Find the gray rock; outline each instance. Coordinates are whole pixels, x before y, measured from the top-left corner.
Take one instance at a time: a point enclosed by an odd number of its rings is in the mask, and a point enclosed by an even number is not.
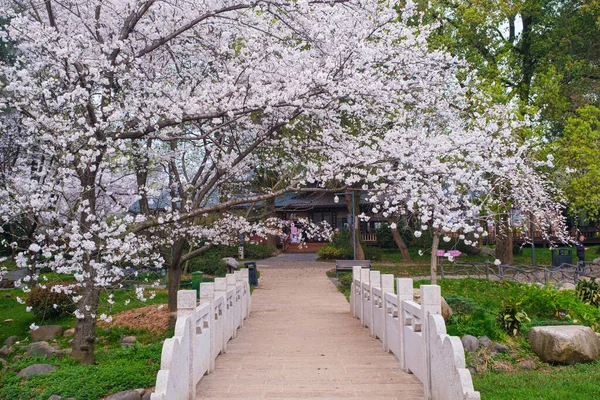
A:
[[[62,397],[57,395],[53,395],[49,397],[48,400],[62,400]]]
[[[528,337],[533,350],[540,359],[546,362],[558,364],[571,364],[589,362],[594,361],[600,357],[600,340],[593,330],[588,327],[575,325],[571,326],[564,325],[562,326],[553,326],[535,327],[530,330]]]
[[[28,356],[41,356],[41,357],[45,356],[49,358],[57,353],[56,349],[54,348],[48,343],[44,341],[39,342],[35,342],[30,344],[27,349],[26,354]]]
[[[134,336],[126,336],[120,341],[121,346],[128,347],[129,347],[135,344],[137,340],[138,339]]]
[[[5,340],[5,344],[6,346],[10,346],[14,344],[17,340],[18,339],[17,336],[10,336]]]
[[[535,361],[529,360],[523,360],[518,363],[518,367],[521,369],[526,370],[531,370],[535,369],[537,365],[536,365]]]
[[[0,355],[6,356],[10,354],[13,350],[12,348],[6,345],[1,348],[0,349]]]
[[[116,393],[106,398],[105,400],[141,400],[142,396],[140,394],[137,390],[128,390],[117,393]]]
[[[63,332],[63,336],[66,337],[74,336],[75,330],[75,328],[69,328],[71,329],[67,329]]]
[[[227,264],[227,266],[237,270],[238,269],[240,264],[239,263],[235,258],[230,257],[226,257],[221,259],[223,261]]]
[[[29,377],[36,374],[48,374],[56,370],[57,368],[56,366],[47,364],[34,364],[20,371],[16,376],[19,377]]]
[[[444,298],[445,297],[441,297],[441,309],[442,315],[445,321],[447,322],[453,315],[453,311]]]
[[[2,366],[3,367],[4,367],[8,366],[8,362],[3,358],[0,358],[0,363]]]
[[[142,397],[142,400],[151,400],[152,391],[148,390],[149,391],[146,391]]]
[[[464,349],[471,352],[476,351],[479,347],[479,340],[475,337],[470,335],[466,335],[461,338],[461,339]]]
[[[37,342],[42,341],[47,341],[52,340],[57,338],[55,337],[62,335],[63,329],[60,325],[46,325],[44,326],[40,326],[35,330],[28,331],[30,334],[33,341]]]
[[[485,347],[489,347],[493,344],[492,343],[488,337],[484,336],[478,338],[479,344],[480,346]]]
[[[511,349],[507,346],[499,343],[495,343],[497,344],[494,344],[494,350],[498,352],[507,352]]]

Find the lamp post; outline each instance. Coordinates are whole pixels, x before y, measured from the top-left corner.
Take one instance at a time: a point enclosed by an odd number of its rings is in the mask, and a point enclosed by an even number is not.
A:
[[[356,260],[356,239],[355,218],[355,200],[354,193],[355,192],[352,191],[345,193],[334,193],[335,197],[334,198],[334,203],[338,204],[339,203],[339,199],[338,195],[345,195],[349,193],[351,195],[352,199],[352,221],[351,226],[352,230],[353,250],[353,260]]]

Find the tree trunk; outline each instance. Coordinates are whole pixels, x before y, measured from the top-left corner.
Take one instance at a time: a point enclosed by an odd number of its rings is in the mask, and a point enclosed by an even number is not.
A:
[[[177,310],[177,294],[181,277],[181,259],[185,242],[184,240],[178,238],[171,247],[171,252],[168,273],[168,305],[171,316],[171,322],[174,322],[174,315]]]
[[[407,247],[400,234],[397,228],[391,228],[392,235],[394,241],[401,253],[403,260],[408,261],[412,261]]]
[[[354,196],[355,203],[353,207],[352,200],[353,198],[348,190],[345,195],[348,213],[352,215],[352,219],[351,236],[352,246],[356,245],[355,251],[357,260],[365,260],[365,256],[364,251],[360,242],[360,226],[358,222],[358,217],[352,214],[353,208],[357,213],[359,209],[360,192],[358,196]],[[354,230],[355,240],[353,240],[352,235],[352,229]]]
[[[509,218],[510,218],[509,214],[504,214],[500,220],[496,241],[496,249],[495,254],[496,258],[500,260],[502,264],[511,264],[513,261],[513,239]]]
[[[72,351],[71,355],[74,359],[79,360],[81,364],[88,365],[94,364],[94,348],[96,336],[95,327],[96,329],[96,318],[91,315],[98,309],[99,297],[99,288],[89,284],[82,288],[82,294],[83,298],[80,300],[78,309],[79,313],[83,314],[84,318],[76,320],[75,332],[72,344]]]
[[[438,260],[437,253],[439,246],[440,237],[438,232],[434,231],[432,240],[432,244],[431,251],[432,251],[431,258],[430,276],[431,284],[435,285],[437,281],[437,262]]]

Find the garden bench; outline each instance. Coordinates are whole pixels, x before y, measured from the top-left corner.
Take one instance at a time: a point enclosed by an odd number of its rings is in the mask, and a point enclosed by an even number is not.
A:
[[[340,271],[344,272],[348,271],[352,272],[353,266],[358,266],[371,269],[371,264],[370,260],[336,260],[336,279],[338,276],[338,272]]]

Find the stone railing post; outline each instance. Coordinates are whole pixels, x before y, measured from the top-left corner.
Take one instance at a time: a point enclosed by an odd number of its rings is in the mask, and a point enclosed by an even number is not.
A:
[[[352,316],[356,318],[359,317],[358,312],[360,311],[356,309],[356,293],[355,280],[360,280],[361,274],[361,269],[363,269],[359,266],[353,266],[352,271],[352,279],[350,297],[350,302],[351,312]]]
[[[232,331],[232,339],[237,337],[236,314],[237,305],[236,296],[236,278],[234,274],[226,274],[227,286],[227,292],[233,290],[232,302],[229,306],[230,310],[230,315],[228,315],[228,319],[230,319],[229,324],[231,325],[229,329]]]
[[[369,272],[370,290],[370,303],[371,308],[369,325],[370,329],[370,334],[372,338],[376,336],[375,332],[374,321],[374,314],[377,308],[374,301],[373,292],[374,288],[381,288],[381,276],[380,271],[376,270]]]
[[[421,331],[425,342],[426,360],[426,371],[427,381],[423,382],[425,398],[431,398],[431,355],[429,335],[429,314],[441,314],[441,288],[437,285],[421,285],[420,289],[421,297],[421,322],[422,326]]]
[[[241,328],[243,324],[245,317],[245,308],[243,300],[243,288],[244,284],[243,279],[243,274],[241,270],[233,272],[236,279],[236,300],[238,303],[239,314],[238,317],[237,326]],[[238,284],[241,288],[239,294],[238,293],[237,288]]]
[[[370,270],[367,268],[361,268],[361,285],[360,292],[361,296],[360,303],[360,316],[361,326],[365,328],[364,317],[364,294],[363,283],[368,283],[369,281],[369,276]]]
[[[221,338],[218,339],[219,346],[218,351],[225,353],[227,348],[226,328],[225,324],[227,320],[228,308],[226,303],[227,299],[226,300],[227,285],[226,278],[214,278],[214,284],[215,298],[223,295],[222,315],[219,316],[219,321],[221,329]]]
[[[381,310],[383,319],[383,334],[381,339],[383,344],[384,351],[388,352],[389,350],[387,338],[387,320],[386,316],[387,312],[386,307],[386,293],[394,293],[394,278],[393,274],[382,274],[381,277],[382,303],[383,302]]]
[[[200,302],[201,304],[206,302],[209,303],[209,325],[208,327],[209,331],[210,353],[209,366],[208,373],[213,372],[215,367],[215,360],[218,353],[216,353],[216,338],[214,334],[214,323],[215,318],[214,313],[214,305],[215,287],[214,283],[209,282],[205,283],[200,283]]]
[[[396,282],[398,301],[398,318],[400,341],[400,356],[398,357],[400,362],[400,368],[406,371],[405,350],[404,318],[405,318],[403,301],[412,301],[414,297],[413,294],[413,281],[409,278],[396,278]]]
[[[242,278],[244,286],[244,295],[245,293],[244,303],[245,307],[244,318],[248,318],[250,313],[251,307],[250,285],[249,282],[249,270],[248,268],[244,268],[241,270],[242,274]]]
[[[187,379],[190,396],[195,393],[194,380],[194,360],[195,354],[194,343],[196,324],[195,318],[196,298],[197,294],[196,290],[181,290],[177,292],[177,319],[189,317],[190,318],[189,331],[184,333],[188,336],[190,346],[188,354],[188,358]]]

